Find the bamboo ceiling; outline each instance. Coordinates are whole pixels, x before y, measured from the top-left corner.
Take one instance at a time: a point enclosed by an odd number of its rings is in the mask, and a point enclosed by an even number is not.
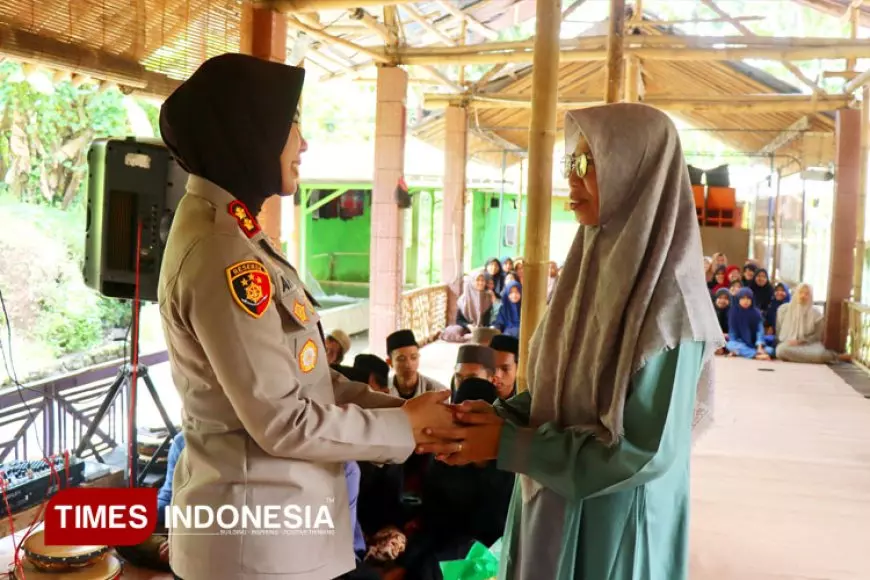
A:
[[[121,89],[164,97],[204,59],[223,52],[237,51],[243,0],[0,0],[0,55],[121,85]],[[261,2],[288,13],[288,57],[300,36],[308,37],[305,65],[318,70],[321,83],[337,77],[374,78],[376,65],[402,62],[405,52],[463,50],[505,39],[503,32],[534,17],[535,0],[444,0],[411,2],[396,0],[286,0]],[[641,58],[644,99],[657,103],[661,99],[732,97],[736,100],[807,92],[806,87],[791,86],[740,61],[675,59],[680,49],[665,48],[672,56]],[[685,105],[674,113],[696,128],[711,130],[720,140],[741,151],[762,151],[778,138],[782,140],[780,152],[800,153],[801,140],[788,139],[789,132],[830,134],[834,126],[827,106],[811,112],[791,111],[778,107],[738,114],[700,105],[689,110]],[[531,91],[531,66],[520,58],[491,66],[483,78],[466,78],[457,65],[407,65],[412,83],[429,85],[428,91],[449,98],[496,95],[527,99]],[[530,112],[527,107],[490,105],[469,107],[469,155],[499,166],[504,151],[521,152],[527,147]],[[604,83],[604,62],[598,57],[580,53],[575,62],[563,62],[559,81],[560,99],[593,100],[600,97]],[[444,129],[440,112],[435,107],[412,132],[432,144],[443,145]],[[663,28],[650,14],[634,31],[645,39],[680,34],[676,24]],[[795,0],[830,14],[847,12],[853,0]],[[741,31],[740,20],[723,13],[711,0],[697,0]],[[828,156],[832,140],[817,139],[814,146]],[[870,20],[870,5],[857,6],[859,20]],[[578,10],[585,0],[575,0],[562,15]],[[515,163],[521,157],[511,152],[507,162]],[[741,50],[753,50],[753,42],[748,42]],[[607,29],[603,22],[596,34]],[[834,45],[828,53],[842,50]],[[842,95],[837,103],[848,104]],[[328,3],[329,9],[314,10]]]

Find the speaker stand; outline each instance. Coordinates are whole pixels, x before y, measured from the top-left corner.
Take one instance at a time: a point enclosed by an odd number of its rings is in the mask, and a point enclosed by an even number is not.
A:
[[[126,363],[121,366],[115,379],[105,396],[91,423],[75,451],[73,455],[79,458],[87,447],[95,448],[91,440],[98,427],[121,392],[122,388],[126,390],[130,399],[128,420],[132,423],[128,426],[131,434],[128,444],[128,456],[129,472],[125,472],[127,476],[127,483],[134,482],[134,487],[139,487],[148,473],[153,469],[157,457],[171,442],[178,432],[169,418],[150,376],[147,365],[138,364],[136,368],[136,381],[143,381],[169,432],[168,436],[162,443],[150,460],[139,473],[139,459],[136,412],[138,408],[133,381],[133,365]]]

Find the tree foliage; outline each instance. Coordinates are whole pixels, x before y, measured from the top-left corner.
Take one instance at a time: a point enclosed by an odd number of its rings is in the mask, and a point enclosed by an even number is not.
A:
[[[129,132],[126,109],[123,102],[123,95],[116,90],[103,91],[92,85],[75,86],[69,82],[60,82],[47,89],[39,89],[26,79],[21,67],[16,63],[7,62],[0,65],[0,170],[4,178],[1,187],[21,201],[59,207],[65,209],[79,200],[85,187],[88,148],[93,138],[113,135],[122,136]]]

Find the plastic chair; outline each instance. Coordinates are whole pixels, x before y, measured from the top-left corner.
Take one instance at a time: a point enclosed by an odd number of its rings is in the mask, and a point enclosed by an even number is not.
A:
[[[728,187],[708,187],[706,205],[705,225],[716,227],[734,227],[737,207],[735,189]]]

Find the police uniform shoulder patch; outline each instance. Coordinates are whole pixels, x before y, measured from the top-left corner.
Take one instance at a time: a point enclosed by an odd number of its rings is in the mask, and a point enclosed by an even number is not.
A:
[[[315,369],[316,367],[319,355],[319,350],[316,343],[312,339],[308,339],[304,344],[298,355],[298,362],[300,370],[304,373],[309,373]]]
[[[261,231],[260,226],[245,204],[238,200],[234,200],[228,204],[228,213],[236,219],[240,228],[247,238],[252,238]]]
[[[233,299],[246,313],[255,318],[261,318],[271,302],[273,291],[271,279],[264,265],[256,260],[247,260],[230,265],[226,270],[227,279]]]

